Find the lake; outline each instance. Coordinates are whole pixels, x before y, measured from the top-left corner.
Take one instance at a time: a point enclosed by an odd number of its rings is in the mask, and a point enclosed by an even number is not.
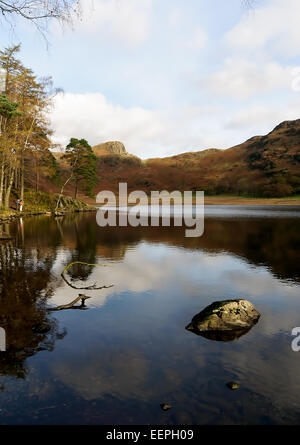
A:
[[[185,228],[172,227],[116,228],[101,228],[97,226],[95,213],[70,214],[60,218],[45,216],[27,218],[3,226],[15,239],[0,243],[0,326],[6,330],[6,352],[0,352],[0,424],[103,424],[107,425],[148,424],[156,425],[249,424],[298,424],[300,417],[300,353],[292,350],[292,329],[300,325],[300,229],[300,207],[260,207],[208,206],[206,211],[204,236],[197,238],[185,238]],[[262,315],[259,322],[245,335],[233,341],[216,341],[199,336],[185,329],[193,317],[213,301],[244,298],[251,301]],[[48,310],[73,301],[81,292],[89,296],[85,308],[56,311]],[[63,280],[61,273],[70,262],[85,262],[93,265],[75,264],[68,269]],[[239,382],[240,389],[232,392],[226,385],[230,381]],[[165,402],[173,408],[165,412],[159,406]],[[87,287],[112,286],[104,289],[81,290]]]

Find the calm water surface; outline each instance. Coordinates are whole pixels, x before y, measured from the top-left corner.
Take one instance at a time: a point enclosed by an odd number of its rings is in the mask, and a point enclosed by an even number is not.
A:
[[[77,214],[55,219],[51,217],[35,217],[4,226],[13,236],[13,241],[0,243],[0,326],[7,331],[7,352],[0,352],[0,424],[298,424],[300,417],[300,354],[292,351],[292,329],[300,324],[300,229],[300,207],[281,208],[212,206],[207,208],[204,237],[186,239],[182,228],[101,228],[97,226],[95,214]],[[193,317],[212,302],[230,298],[248,298],[262,314],[258,324],[246,335],[233,342],[212,341],[195,335],[184,328]],[[75,288],[92,286],[115,285],[107,289],[83,291],[90,296],[85,310],[48,311],[52,307],[70,302],[83,292]],[[73,260],[105,265],[109,267],[73,265],[66,275],[69,285],[61,278],[62,269]],[[240,391],[230,391],[225,385],[230,381],[239,381]],[[171,403],[173,410],[162,412],[160,403]]]

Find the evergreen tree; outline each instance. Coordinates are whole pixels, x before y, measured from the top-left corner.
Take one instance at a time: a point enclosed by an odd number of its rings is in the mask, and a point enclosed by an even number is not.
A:
[[[92,148],[85,139],[81,139],[71,138],[69,143],[66,148],[66,152],[63,158],[65,158],[69,164],[72,169],[74,179],[75,183],[75,192],[74,196],[77,197],[79,186],[88,196],[93,197],[94,195],[93,190],[97,183],[97,158],[93,152]]]

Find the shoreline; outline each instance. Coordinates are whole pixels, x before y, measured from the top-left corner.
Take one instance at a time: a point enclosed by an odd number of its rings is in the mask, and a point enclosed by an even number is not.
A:
[[[2,223],[6,223],[11,222],[17,219],[35,216],[57,216],[55,217],[63,216],[69,214],[81,213],[96,212],[97,210],[96,208],[92,207],[88,208],[71,210],[62,210],[56,213],[56,214],[52,211],[51,210],[47,211],[34,210],[30,211],[24,211],[20,212],[16,211],[11,211],[1,212],[0,210],[0,224]]]
[[[300,197],[274,198],[252,198],[236,196],[229,196],[222,195],[218,196],[205,196],[204,202],[205,206],[215,205],[226,206],[300,206]],[[105,203],[107,204],[94,204],[95,206],[100,207],[104,206],[111,207],[122,207],[126,206],[131,207],[138,205],[150,205],[150,195],[147,200],[143,198],[140,203],[130,204],[127,201],[127,197],[121,197],[116,195],[116,204]],[[191,199],[185,200],[185,204],[192,205],[196,205],[196,198],[195,196]],[[182,201],[176,202],[176,199],[173,205],[181,205]]]
[[[279,206],[300,206],[300,198],[296,197],[297,198],[248,198],[231,196],[207,196],[205,199],[205,206]],[[103,206],[95,204],[94,206],[88,205],[88,208],[78,209],[62,210],[58,211],[56,215],[53,210],[31,210],[20,212],[12,209],[9,211],[0,211],[0,224],[3,223],[10,222],[16,219],[36,216],[63,216],[69,214],[80,213],[97,212],[98,208]],[[196,199],[194,196],[192,200],[189,204],[196,205]],[[141,202],[141,205],[147,205],[149,202]],[[128,204],[128,207],[132,207],[136,204]],[[120,207],[117,203],[116,207]]]

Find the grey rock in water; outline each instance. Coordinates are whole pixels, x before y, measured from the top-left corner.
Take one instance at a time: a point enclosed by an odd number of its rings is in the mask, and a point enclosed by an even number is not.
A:
[[[260,317],[260,313],[255,308],[251,302],[243,299],[237,300],[227,300],[213,303],[193,318],[191,323],[186,328],[186,329],[211,340],[222,341],[233,341],[246,334],[258,321]]]

